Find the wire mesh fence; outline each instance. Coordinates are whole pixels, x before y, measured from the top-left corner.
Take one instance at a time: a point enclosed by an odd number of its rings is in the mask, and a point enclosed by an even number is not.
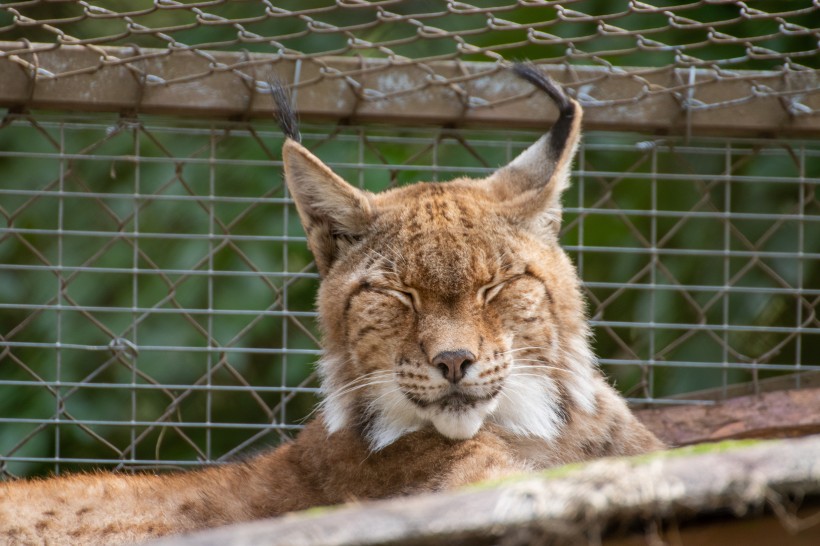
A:
[[[820,372],[820,201],[820,148],[818,122],[816,2],[790,2],[603,2],[305,1],[277,2],[33,2],[0,5],[0,103],[6,107],[0,142],[0,473],[16,475],[102,466],[133,468],[197,465],[225,460],[290,436],[315,405],[317,386],[311,364],[321,355],[312,306],[318,280],[281,178],[280,133],[269,120],[268,81],[275,74],[291,86],[305,120],[351,120],[357,123],[306,125],[305,143],[347,180],[373,190],[411,182],[489,173],[532,142],[549,122],[546,105],[503,72],[507,58],[531,58],[566,84],[585,106],[589,128],[640,130],[636,133],[588,131],[575,166],[574,185],[567,195],[563,240],[583,278],[601,364],[618,387],[636,404],[707,403],[729,394],[733,386],[785,375],[796,388],[803,372]],[[430,128],[408,127],[422,119]],[[704,137],[717,131],[734,137]]]
[[[509,59],[529,59],[550,67],[555,75],[571,87],[586,108],[589,127],[623,127],[683,132],[809,133],[818,129],[818,8],[812,0],[742,2],[718,0],[640,2],[518,0],[505,2],[491,1],[317,0],[180,2],[176,0],[120,2],[102,0],[58,2],[29,0],[5,4],[0,12],[1,65],[5,68],[2,102],[48,108],[116,109],[197,114],[269,115],[268,80],[273,74],[293,85],[302,115],[328,119],[431,121],[436,123],[533,124],[534,105],[520,100],[529,88],[506,83],[503,68]]]

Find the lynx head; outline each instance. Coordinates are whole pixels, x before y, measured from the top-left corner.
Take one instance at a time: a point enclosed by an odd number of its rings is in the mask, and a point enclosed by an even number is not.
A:
[[[590,380],[596,372],[587,341],[587,328],[576,271],[558,244],[562,191],[568,186],[570,165],[580,137],[581,107],[535,68],[519,64],[514,71],[550,96],[561,113],[552,130],[506,166],[484,179],[459,178],[445,183],[419,183],[377,194],[361,191],[345,182],[298,142],[293,130],[283,149],[286,178],[322,278],[318,305],[326,353],[320,364],[325,394],[323,416],[329,431],[358,426],[376,451],[407,433],[431,425],[444,436],[455,439],[470,438],[489,420],[516,434],[551,439],[558,435],[572,411],[592,412],[596,403]],[[289,114],[280,96],[280,116]]]

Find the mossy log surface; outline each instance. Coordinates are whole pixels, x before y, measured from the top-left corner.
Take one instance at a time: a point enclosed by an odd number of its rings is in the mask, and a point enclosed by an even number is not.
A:
[[[820,435],[803,438],[771,441],[733,441],[682,448],[634,458],[600,460],[472,487],[461,491],[312,510],[275,519],[219,529],[187,537],[177,537],[156,543],[168,546],[307,545],[413,545],[502,544],[506,545],[616,543],[635,536],[647,541],[647,533],[657,536],[673,522],[692,529],[700,523],[744,519],[773,521],[766,529],[775,535],[759,537],[766,543],[776,539],[778,545],[820,543]]]

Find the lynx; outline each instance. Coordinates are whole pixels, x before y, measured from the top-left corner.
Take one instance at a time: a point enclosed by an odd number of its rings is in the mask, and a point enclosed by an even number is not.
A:
[[[0,542],[15,544],[104,544],[127,543],[359,499],[374,499],[454,488],[480,480],[605,456],[638,454],[664,447],[638,420],[598,370],[588,342],[589,330],[576,271],[558,243],[562,193],[569,184],[570,167],[580,136],[581,106],[531,65],[515,65],[515,73],[548,95],[559,109],[559,118],[550,131],[513,161],[484,179],[459,178],[445,183],[419,183],[373,195],[348,184],[299,143],[299,134],[283,92],[276,94],[286,136],[283,152],[286,180],[304,226],[322,280],[317,301],[325,353],[319,364],[324,394],[317,416],[293,442],[243,462],[181,474],[124,476],[100,473],[0,484]]]

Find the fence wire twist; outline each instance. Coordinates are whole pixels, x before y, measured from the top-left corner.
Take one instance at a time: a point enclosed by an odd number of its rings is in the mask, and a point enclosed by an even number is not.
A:
[[[441,117],[478,116],[511,102],[511,97],[499,94],[483,78],[497,75],[510,59],[526,58],[559,70],[588,110],[633,106],[642,118],[662,117],[661,127],[713,120],[715,111],[727,111],[717,125],[727,129],[761,113],[759,108],[737,109],[755,104],[769,111],[753,130],[817,129],[818,93],[818,7],[816,1],[764,2],[694,1],[639,2],[568,1],[464,2],[449,0],[428,2],[343,0],[230,2],[223,0],[200,2],[157,1],[129,2],[51,2],[31,0],[6,4],[0,8],[0,59],[17,79],[10,83],[4,102],[51,105],[63,101],[75,107],[111,108],[112,103],[144,110],[185,108],[196,83],[214,85],[235,100],[226,99],[218,107],[236,114],[254,111],[255,93],[266,93],[270,74],[284,72],[306,97],[318,94],[351,95],[344,105],[304,103],[301,110],[326,117],[350,118],[369,108],[402,110],[402,99],[409,95],[444,94]],[[98,84],[112,87],[109,93],[91,90],[75,99],[70,85],[108,71]],[[227,80],[235,84],[228,93],[223,87]],[[408,118],[420,115],[409,106]],[[604,124],[595,113],[591,122]]]
[[[305,119],[435,122],[437,129],[307,125],[305,142],[350,182],[375,190],[407,182],[483,174],[508,161],[539,134],[508,129],[548,124],[542,101],[504,75],[508,59],[530,58],[561,79],[586,107],[588,127],[639,129],[646,135],[587,132],[567,197],[563,241],[583,276],[601,364],[629,399],[637,404],[706,403],[740,392],[801,385],[806,373],[820,372],[820,201],[820,145],[815,141],[701,137],[699,132],[817,135],[818,2],[485,2],[322,1],[244,2],[49,2],[34,0],[0,5],[0,105],[7,107],[0,134],[0,471],[12,476],[103,464],[127,468],[212,463],[288,436],[312,410],[317,386],[311,365],[320,354],[312,306],[317,280],[299,224],[281,181],[278,129],[253,117],[270,115],[265,93],[272,74],[284,76]],[[463,122],[505,127],[503,132],[439,127]],[[120,113],[45,114],[38,107]],[[152,114],[183,112],[204,120],[161,119]],[[660,131],[686,133],[680,137],[645,136]]]

